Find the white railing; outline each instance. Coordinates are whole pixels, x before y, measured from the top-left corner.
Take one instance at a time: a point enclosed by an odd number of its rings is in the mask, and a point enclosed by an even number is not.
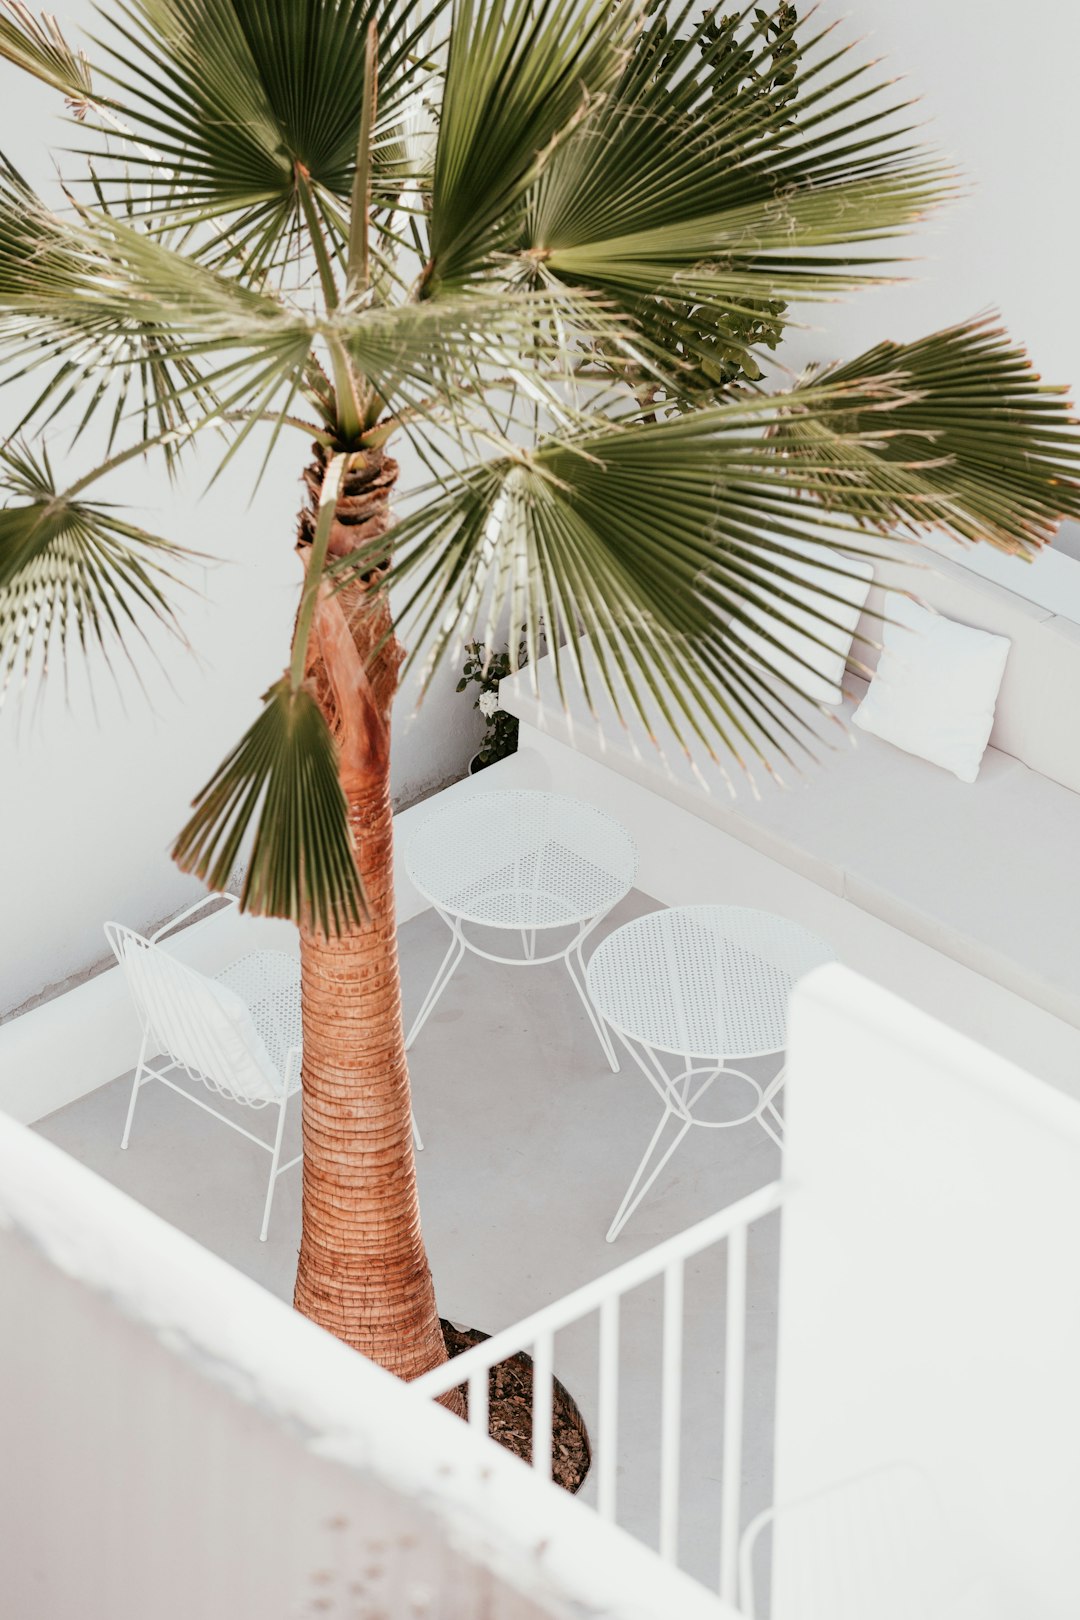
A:
[[[435,1398],[466,1384],[469,1424],[486,1434],[490,1369],[512,1356],[527,1352],[533,1359],[532,1457],[534,1469],[551,1470],[556,1334],[592,1316],[598,1317],[597,1360],[597,1422],[590,1435],[596,1476],[596,1509],[603,1519],[617,1523],[621,1304],[625,1295],[656,1279],[663,1279],[658,1476],[660,1557],[677,1562],[680,1531],[682,1419],[684,1404],[684,1276],[687,1262],[720,1244],[726,1245],[726,1289],[721,1502],[717,1555],[720,1597],[733,1606],[737,1601],[746,1355],[747,1246],[749,1227],[781,1206],[782,1184],[773,1183],[491,1337],[412,1383],[414,1391]],[[699,1410],[697,1392],[689,1391],[687,1411]]]

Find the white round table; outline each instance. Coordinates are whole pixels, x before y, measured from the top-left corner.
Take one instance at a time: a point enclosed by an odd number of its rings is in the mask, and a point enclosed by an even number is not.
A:
[[[411,1047],[467,949],[489,961],[516,966],[538,966],[562,959],[613,1070],[619,1068],[610,1040],[586,993],[582,945],[593,928],[632,887],[636,870],[636,849],[628,832],[617,820],[591,805],[563,795],[524,789],[467,792],[426,817],[413,832],[404,850],[404,866],[412,882],[446,922],[452,934],[451,944],[408,1034],[405,1046]],[[520,934],[521,949],[506,953],[486,948],[466,932],[466,925]],[[537,933],[548,930],[573,930],[567,943],[555,943],[537,955]]]
[[[606,1236],[613,1242],[691,1127],[728,1128],[756,1119],[778,1145],[782,1140],[782,1120],[774,1104],[784,1078],[783,1065],[766,1087],[735,1064],[784,1052],[789,995],[796,982],[815,967],[836,959],[829,944],[784,917],[747,908],[709,905],[668,908],[639,918],[614,931],[593,953],[585,975],[589,996],[603,1021],[616,1032],[660,1097],[665,1111]],[[748,1108],[733,1119],[709,1119],[695,1112],[714,1083],[723,1077],[748,1086]],[[677,1127],[675,1137],[657,1159],[665,1128],[673,1118]],[[676,1056],[682,1064],[673,1074],[661,1055]]]

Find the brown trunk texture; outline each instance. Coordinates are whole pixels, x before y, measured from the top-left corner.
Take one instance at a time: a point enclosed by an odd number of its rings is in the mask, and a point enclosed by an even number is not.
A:
[[[320,600],[306,676],[338,743],[343,788],[370,916],[361,926],[333,940],[301,928],[303,1023],[303,1223],[294,1301],[297,1309],[371,1359],[404,1379],[414,1378],[447,1360],[420,1223],[411,1127],[410,1092],[402,1024],[392,868],[392,815],[389,785],[390,715],[401,657],[382,585],[384,563],[338,595]],[[339,555],[386,532],[397,464],[375,451],[346,480],[331,537],[331,551]],[[310,543],[323,468],[320,457],[305,473],[312,505],[301,514],[299,544],[302,557]]]

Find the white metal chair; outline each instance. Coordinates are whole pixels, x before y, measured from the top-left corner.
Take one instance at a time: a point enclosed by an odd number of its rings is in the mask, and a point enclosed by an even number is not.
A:
[[[782,1556],[768,1611],[778,1620],[969,1620],[993,1620],[1001,1613],[989,1578],[923,1470],[909,1463],[893,1463],[870,1470],[759,1514],[744,1531],[740,1550],[739,1611],[750,1620],[767,1612],[755,1594],[755,1548],[767,1529],[783,1539]]]
[[[209,902],[206,897],[147,939],[121,923],[105,923],[105,934],[124,973],[142,1024],[142,1038],[121,1147],[128,1147],[139,1089],[147,1081],[155,1078],[268,1152],[272,1160],[259,1240],[266,1240],[277,1176],[300,1162],[301,1154],[281,1165],[280,1159],[288,1100],[300,1089],[302,1048],[299,965],[294,957],[279,951],[260,951],[241,957],[212,979],[183,964],[158,942]],[[264,1140],[170,1078],[179,1072],[230,1101],[254,1109],[277,1108],[278,1116],[273,1142]]]

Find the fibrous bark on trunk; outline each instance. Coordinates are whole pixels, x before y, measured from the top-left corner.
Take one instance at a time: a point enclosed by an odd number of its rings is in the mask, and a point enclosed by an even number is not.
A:
[[[341,779],[370,916],[362,925],[332,940],[301,927],[303,1022],[303,1225],[295,1293],[296,1308],[374,1361],[409,1380],[446,1361],[446,1352],[420,1226],[411,1125],[411,1103],[401,1015],[392,865],[392,814],[389,783],[390,715],[401,659],[382,582],[384,562],[336,594],[322,588],[305,676],[338,743]],[[329,541],[332,554],[342,555],[386,532],[397,464],[378,450],[352,462]],[[313,504],[300,515],[299,551],[309,547],[324,465],[320,458],[304,474]]]

